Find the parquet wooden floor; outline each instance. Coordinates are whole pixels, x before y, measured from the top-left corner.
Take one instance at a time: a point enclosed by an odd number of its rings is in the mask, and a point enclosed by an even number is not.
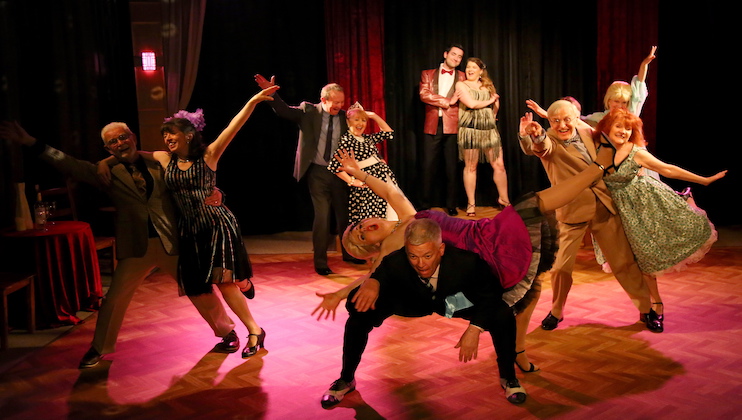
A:
[[[614,279],[595,266],[591,250],[582,248],[564,322],[554,331],[543,331],[538,325],[549,309],[551,290],[547,280],[528,335],[529,357],[543,369],[538,373],[518,374],[530,396],[522,407],[507,403],[499,386],[491,340],[482,339],[478,360],[465,364],[458,362],[454,347],[465,325],[461,321],[432,316],[420,319],[392,318],[373,333],[357,377],[359,389],[333,410],[323,410],[318,402],[323,392],[339,374],[343,325],[348,313],[341,307],[335,320],[316,321],[310,314],[318,302],[314,292],[333,290],[361,274],[364,268],[341,263],[339,255],[331,256],[331,265],[339,274],[325,278],[313,273],[311,254],[253,255],[257,295],[249,306],[267,333],[267,350],[246,361],[239,356],[208,353],[217,340],[186,298],[178,298],[173,279],[156,274],[150,277],[137,293],[129,309],[116,351],[96,368],[80,371],[75,367],[91,341],[95,316],[49,345],[29,355],[21,363],[0,374],[0,418],[9,419],[577,419],[742,419],[742,247],[715,248],[704,260],[684,272],[659,279],[667,316],[665,333],[651,334],[637,322],[637,313]],[[239,336],[247,336],[244,326],[238,326]]]

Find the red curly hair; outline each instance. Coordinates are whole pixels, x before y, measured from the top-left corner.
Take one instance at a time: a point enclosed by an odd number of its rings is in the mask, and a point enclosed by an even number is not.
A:
[[[633,130],[628,142],[631,142],[638,146],[646,146],[646,141],[643,134],[643,122],[639,117],[622,108],[618,109],[615,109],[603,117],[597,125],[593,136],[595,141],[599,143],[601,134],[602,133],[608,134],[613,126],[618,123],[622,123],[627,128]]]

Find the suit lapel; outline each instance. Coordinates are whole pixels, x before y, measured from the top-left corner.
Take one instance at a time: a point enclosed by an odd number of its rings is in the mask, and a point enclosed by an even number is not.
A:
[[[590,133],[584,132],[578,129],[578,133],[583,141],[586,149],[592,160],[595,160],[596,156],[596,150],[594,142]]]
[[[137,188],[130,173],[128,171],[124,164],[118,164],[111,168],[111,173],[112,177],[118,178],[131,192],[133,194],[137,197],[144,201],[144,199]]]

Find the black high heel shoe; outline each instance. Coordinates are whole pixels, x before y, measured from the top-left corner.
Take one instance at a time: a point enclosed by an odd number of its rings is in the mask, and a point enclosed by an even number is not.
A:
[[[255,286],[251,281],[250,279],[246,279],[247,283],[250,287],[250,288],[246,290],[240,289],[240,290],[247,299],[253,299],[255,296]]]
[[[261,348],[265,349],[264,342],[266,336],[266,332],[261,328],[261,334],[248,334],[248,342],[242,352],[242,358],[247,358],[252,356],[256,354]],[[257,341],[255,346],[250,346],[249,343],[250,336],[257,336]]]
[[[523,369],[516,359],[515,364],[523,373],[531,373],[540,371],[540,369],[531,362],[529,362],[529,369],[527,370]],[[516,356],[525,352],[525,350],[518,352],[516,352]]]
[[[657,314],[657,319],[661,322],[665,321],[664,320],[664,306],[662,302],[652,302],[652,305],[659,305],[663,307],[663,313],[661,314]]]

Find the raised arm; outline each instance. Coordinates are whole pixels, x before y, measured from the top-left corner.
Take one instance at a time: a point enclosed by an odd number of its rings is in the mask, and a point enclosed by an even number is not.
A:
[[[727,173],[727,169],[709,177],[705,177],[698,175],[674,165],[666,163],[661,161],[645,150],[639,150],[635,155],[634,159],[639,164],[644,167],[657,172],[664,177],[697,183],[703,185],[708,185],[713,182],[724,177]]]
[[[377,114],[371,111],[366,110],[365,112],[369,118],[376,122],[376,123],[379,127],[381,131],[390,132],[394,131],[383,118]]]
[[[233,118],[225,129],[221,133],[216,140],[209,144],[204,154],[204,161],[214,170],[216,170],[219,159],[226,148],[251,115],[256,105],[261,102],[273,100],[272,94],[279,88],[277,85],[272,85],[253,96]]]
[[[376,194],[387,202],[397,214],[400,220],[405,220],[414,216],[416,212],[415,208],[400,189],[394,185],[370,175],[360,169],[353,155],[353,151],[338,150],[335,157],[341,164],[339,169],[360,180],[366,183],[369,188]]]
[[[657,47],[652,45],[649,55],[642,61],[640,65],[637,73],[637,77],[640,82],[645,82],[648,71],[649,65],[656,57],[655,54]]]

